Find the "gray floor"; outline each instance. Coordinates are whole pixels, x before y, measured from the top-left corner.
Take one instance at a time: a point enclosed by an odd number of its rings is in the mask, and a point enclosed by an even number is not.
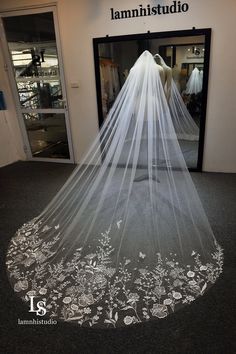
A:
[[[184,157],[187,167],[190,168],[196,169],[197,168],[198,152],[198,146],[199,142],[197,141],[191,141],[183,140],[179,140],[180,147]]]
[[[4,259],[9,240],[17,229],[25,222],[38,214],[47,204],[70,174],[74,167],[71,165],[34,162],[20,162],[0,169],[0,247],[1,253],[0,322],[0,353],[8,354],[19,353],[76,353],[80,354],[93,353],[99,354],[128,353],[145,353],[218,354],[236,353],[236,302],[235,298],[236,276],[236,174],[198,173],[191,173],[216,237],[224,249],[225,256],[224,273],[214,286],[203,296],[190,305],[163,320],[115,330],[81,329],[75,326],[64,323],[60,323],[54,326],[38,325],[18,325],[18,319],[32,319],[32,314],[27,313],[27,309],[20,299],[15,295],[9,284],[5,270]]]

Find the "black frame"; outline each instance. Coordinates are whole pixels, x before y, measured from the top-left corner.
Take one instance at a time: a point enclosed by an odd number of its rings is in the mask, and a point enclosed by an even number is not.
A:
[[[95,38],[93,38],[93,47],[94,53],[95,73],[96,83],[97,101],[98,113],[99,129],[103,122],[102,102],[101,91],[100,73],[99,66],[99,44],[104,43],[127,41],[136,40],[148,40],[160,38],[182,37],[203,35],[205,36],[204,73],[203,78],[202,101],[202,107],[200,119],[201,122],[199,132],[198,157],[197,164],[197,168],[189,168],[189,171],[194,172],[202,172],[203,156],[204,146],[205,126],[207,106],[208,81],[209,73],[210,54],[211,36],[211,28],[196,29],[195,28],[187,30],[180,30],[160,32],[150,32],[137,34],[114,36],[110,36]]]

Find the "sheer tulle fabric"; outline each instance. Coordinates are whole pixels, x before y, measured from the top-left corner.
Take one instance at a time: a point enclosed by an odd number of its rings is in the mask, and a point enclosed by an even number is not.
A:
[[[202,89],[202,74],[200,74],[199,70],[196,66],[192,72],[186,86],[186,93],[189,94],[198,94]]]
[[[159,319],[163,318],[202,295],[209,286],[214,283],[222,271],[223,255],[221,247],[217,244],[188,171],[177,140],[168,106],[155,62],[150,52],[146,51],[137,59],[100,132],[88,153],[64,186],[42,213],[17,231],[10,244],[7,256],[7,263],[10,280],[15,291],[28,303],[30,296],[36,296],[46,302],[48,316],[86,326],[115,327],[134,324],[151,319]]]
[[[182,140],[195,141],[199,141],[199,129],[192,117],[188,111],[175,82],[172,77],[172,71],[170,67],[168,67],[163,58],[159,54],[155,54],[154,59],[163,67],[166,74],[166,81],[164,84],[164,89],[169,105],[170,112],[174,129],[178,139]],[[191,85],[191,90],[196,86],[192,84],[194,80],[192,77],[187,86],[188,91]],[[203,75],[198,74],[201,81],[202,86],[202,81]]]
[[[197,125],[188,111],[184,102],[173,79],[172,78],[171,87],[171,94],[170,98],[169,105],[172,121],[177,138],[182,140],[199,141],[199,129]]]

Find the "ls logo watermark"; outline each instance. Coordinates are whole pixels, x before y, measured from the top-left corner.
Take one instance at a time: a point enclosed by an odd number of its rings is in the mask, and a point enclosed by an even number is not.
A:
[[[35,307],[34,300],[35,296],[29,296],[30,300],[30,308],[29,312],[33,312],[36,313],[37,316],[43,316],[45,315],[47,311],[46,310],[46,301],[43,301],[41,300],[36,303],[37,309],[35,309]]]
[[[47,311],[46,310],[46,301],[41,300],[36,302],[35,298],[37,297],[35,296],[29,296],[30,306],[29,312],[34,313],[36,313],[36,315],[41,317],[46,315]],[[43,319],[36,319],[26,320],[22,320],[18,318],[18,324],[21,325],[53,325],[57,324],[57,321],[51,318],[47,320]]]

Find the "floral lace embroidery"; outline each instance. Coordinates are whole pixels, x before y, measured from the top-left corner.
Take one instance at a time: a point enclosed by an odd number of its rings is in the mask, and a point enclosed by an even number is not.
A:
[[[193,250],[192,255],[193,265],[182,265],[177,261],[175,256],[171,254],[169,259],[163,258],[158,252],[155,267],[133,268],[131,260],[126,258],[120,265],[118,269],[111,267],[111,255],[114,250],[111,245],[110,230],[102,234],[95,252],[82,257],[82,248],[77,248],[70,261],[66,262],[63,258],[55,264],[51,264],[50,257],[54,255],[53,247],[59,239],[59,234],[49,243],[38,237],[40,223],[33,220],[17,231],[10,245],[7,256],[7,264],[14,290],[27,302],[31,295],[40,296],[46,303],[48,315],[68,321],[75,321],[80,325],[114,327],[133,324],[154,318],[164,318],[184,304],[188,304],[204,293],[209,285],[215,282],[222,271],[223,263],[223,249],[215,242],[216,250],[212,255],[212,263],[202,264],[200,255]],[[47,232],[51,227],[45,226],[41,232]],[[139,257],[145,259],[145,254],[140,251]],[[59,229],[59,225],[56,225],[55,230]],[[121,227],[119,221],[116,226]]]

